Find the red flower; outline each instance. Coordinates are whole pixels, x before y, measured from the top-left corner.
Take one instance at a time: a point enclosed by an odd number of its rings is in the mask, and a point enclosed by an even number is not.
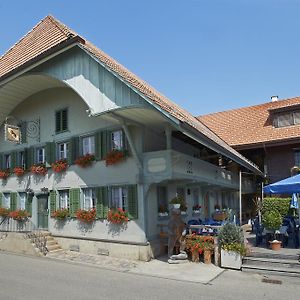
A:
[[[25,171],[23,167],[18,166],[16,167],[15,167],[13,171],[16,176],[19,177],[23,176],[25,173]]]
[[[93,208],[89,210],[83,210],[81,209],[77,210],[76,214],[76,218],[77,218],[81,221],[86,223],[90,223],[94,221],[96,218],[96,210],[97,209]]]
[[[45,176],[47,172],[47,168],[46,168],[45,164],[36,164],[38,165],[33,165],[31,168],[31,172],[34,174]]]
[[[115,224],[126,223],[129,221],[127,212],[121,208],[114,208],[109,210],[107,220],[110,222]]]
[[[52,165],[52,169],[55,171],[53,172],[59,173],[64,171],[68,168],[68,164],[66,160],[64,159],[60,160],[58,160],[54,163]]]
[[[8,169],[4,170],[0,170],[0,178],[3,179],[7,179],[10,175],[10,170]]]
[[[9,217],[13,218],[15,220],[19,221],[23,221],[27,220],[28,216],[29,218],[29,213],[25,210],[19,209],[14,211],[13,211],[9,213]]]
[[[120,150],[114,149],[107,154],[105,158],[106,162],[106,165],[112,165],[117,163],[125,159],[125,155],[124,151]]]
[[[85,155],[80,157],[75,160],[75,163],[81,167],[83,167],[83,168],[87,167],[91,165],[94,160],[95,162],[95,156],[91,154],[87,154]]]

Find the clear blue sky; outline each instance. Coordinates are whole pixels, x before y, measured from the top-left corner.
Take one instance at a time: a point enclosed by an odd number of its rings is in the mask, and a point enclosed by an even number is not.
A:
[[[278,95],[281,99],[300,95],[300,0],[125,0],[101,0],[96,1],[57,0],[40,1],[31,0],[21,1],[9,0],[0,3],[0,53],[2,54],[44,17],[51,14],[110,55],[171,99],[195,115],[203,114],[262,103],[269,101],[271,95]]]

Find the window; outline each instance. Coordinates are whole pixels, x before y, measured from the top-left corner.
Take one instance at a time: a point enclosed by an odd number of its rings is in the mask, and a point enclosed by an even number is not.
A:
[[[25,152],[23,151],[19,152],[18,153],[18,160],[17,162],[18,166],[23,167],[25,170]]]
[[[68,209],[69,207],[69,191],[67,190],[62,190],[58,192],[59,194],[59,208],[62,209]]]
[[[127,210],[128,202],[128,192],[127,188],[119,187],[113,187],[112,186],[111,191],[110,208],[121,208],[125,210]]]
[[[300,166],[300,150],[296,151],[294,153],[295,166]]]
[[[193,206],[199,205],[199,191],[198,189],[194,189],[192,193],[193,201]]]
[[[3,193],[2,207],[7,208],[9,209],[10,207],[10,193]]]
[[[168,202],[167,187],[163,186],[158,186],[157,189],[157,198],[158,208],[158,212],[163,213],[167,213],[168,211]]]
[[[184,188],[177,188],[176,191],[176,197],[180,197],[185,198],[185,192]]]
[[[84,188],[83,191],[83,200],[82,207],[84,210],[88,210],[95,207],[96,205],[96,196],[95,189],[91,188]]]
[[[36,150],[36,163],[45,163],[45,149],[42,147],[38,148]]]
[[[283,127],[300,124],[300,111],[296,111],[294,112],[288,112],[282,113],[275,115],[274,120],[274,127]]]
[[[11,155],[9,154],[5,154],[4,157],[4,163],[5,165],[3,166],[7,169],[9,169],[11,166]]]
[[[123,132],[120,130],[119,130],[111,133],[112,150],[122,150],[124,148],[123,141]]]
[[[59,160],[63,159],[67,159],[68,155],[68,151],[69,145],[68,143],[60,143],[57,145],[58,151],[58,158]]]
[[[61,109],[63,110],[56,111],[55,116],[55,122],[56,130],[55,128],[56,133],[59,133],[68,130],[68,110],[66,109]]]
[[[21,192],[20,194],[19,192],[19,203],[18,208],[24,210],[25,210],[26,204],[25,205],[26,201],[26,196],[27,196],[25,192]]]
[[[82,153],[83,155],[90,154],[95,154],[95,137],[93,136],[82,137]]]

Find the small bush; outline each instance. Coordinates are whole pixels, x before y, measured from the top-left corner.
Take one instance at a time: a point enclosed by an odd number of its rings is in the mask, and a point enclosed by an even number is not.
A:
[[[288,216],[289,211],[291,198],[277,198],[265,197],[263,201],[262,212],[263,216],[267,211],[278,211],[283,219],[287,214]]]

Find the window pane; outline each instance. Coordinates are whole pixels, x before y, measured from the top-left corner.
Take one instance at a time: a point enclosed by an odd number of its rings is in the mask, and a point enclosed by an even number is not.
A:
[[[112,132],[112,149],[114,149],[121,150],[123,147],[123,139],[122,135],[123,137],[122,131],[114,131],[116,132]]]
[[[68,209],[69,200],[68,202],[69,194],[69,193],[66,189],[66,191],[59,191],[59,208],[64,209]]]
[[[295,151],[294,156],[295,162],[295,166],[300,166],[300,151]]]
[[[5,168],[9,169],[11,166],[11,155],[10,154],[6,154],[5,157]]]
[[[122,189],[120,188],[112,188],[111,199],[110,208],[115,208],[122,207]]]
[[[19,207],[20,209],[25,210],[26,194],[27,193],[19,193],[19,202],[20,200]]]
[[[159,212],[164,212],[168,210],[168,205],[167,192],[167,188],[163,186],[159,186],[158,188],[157,186],[157,197]]]
[[[90,188],[86,188],[88,189],[83,189],[83,209],[88,210],[93,208],[94,206],[95,208],[96,200],[95,193],[94,189]]]
[[[3,201],[2,206],[5,208],[10,208],[10,193],[4,193],[3,196]]]
[[[293,121],[291,112],[286,114],[278,115],[277,117],[278,123],[278,127],[281,127],[293,125]]]
[[[293,113],[294,119],[294,124],[300,124],[300,112],[295,112]]]
[[[58,144],[58,158],[61,159],[67,159],[68,155],[68,143],[60,143],[62,144]]]
[[[93,136],[88,136],[90,137],[86,137],[82,138],[82,149],[83,155],[90,154],[95,154],[95,137]]]

